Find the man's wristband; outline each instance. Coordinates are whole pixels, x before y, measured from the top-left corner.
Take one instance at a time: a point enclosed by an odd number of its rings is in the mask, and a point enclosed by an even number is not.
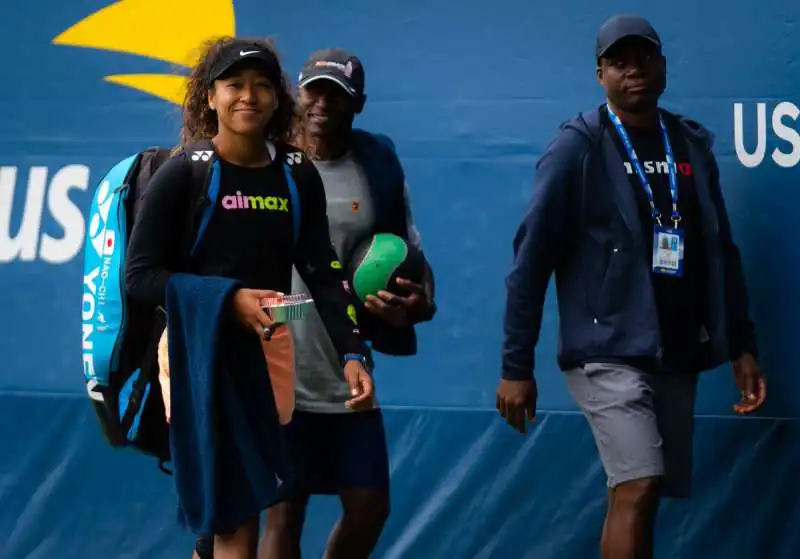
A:
[[[355,353],[346,353],[344,356],[344,364],[350,361],[356,361],[364,365],[366,361],[365,357],[363,355]]]

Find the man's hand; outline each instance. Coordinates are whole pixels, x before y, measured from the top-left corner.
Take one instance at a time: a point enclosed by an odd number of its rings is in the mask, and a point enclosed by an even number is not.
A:
[[[535,422],[536,404],[538,394],[536,382],[532,379],[519,381],[507,380],[501,380],[497,389],[496,404],[499,413],[505,418],[507,423],[522,434],[526,433],[528,421]]]
[[[766,382],[762,371],[754,356],[745,352],[742,356],[733,362],[733,373],[736,384],[741,393],[741,400],[732,406],[735,413],[742,414],[748,414],[754,412],[762,406],[766,398]]]
[[[379,291],[377,297],[369,294],[364,306],[371,312],[377,315],[389,324],[396,327],[409,326],[421,321],[431,314],[432,303],[428,299],[425,289],[422,285],[402,278],[396,278],[397,285],[410,291],[410,295],[406,297],[393,294],[383,290]]]
[[[372,405],[373,383],[371,378],[366,370],[360,362],[352,360],[345,363],[344,368],[344,376],[350,388],[352,398],[345,403],[346,408],[359,409],[363,409],[368,408]]]

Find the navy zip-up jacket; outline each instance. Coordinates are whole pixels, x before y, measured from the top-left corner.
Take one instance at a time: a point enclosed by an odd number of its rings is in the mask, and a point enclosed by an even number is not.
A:
[[[636,199],[614,140],[602,122],[599,107],[562,124],[560,132],[538,161],[531,201],[513,242],[514,262],[507,279],[507,299],[505,311],[502,379],[527,380],[533,377],[535,347],[539,339],[545,296],[550,277],[555,274],[560,328],[558,362],[562,370],[576,367],[595,357],[659,358],[661,338],[651,278],[651,264],[637,213]],[[732,238],[729,221],[720,187],[718,166],[712,152],[712,135],[698,123],[675,114],[686,137],[701,213],[705,252],[706,306],[703,314],[708,335],[693,366],[699,371],[712,369],[747,352],[757,354],[754,327],[748,311],[749,302],[739,251]]]

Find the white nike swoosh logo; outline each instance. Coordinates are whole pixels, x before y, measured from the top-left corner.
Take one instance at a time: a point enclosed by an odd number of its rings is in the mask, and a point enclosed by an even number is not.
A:
[[[261,52],[257,50],[249,51],[245,51],[241,50],[240,52],[240,56],[245,56],[256,53]]]

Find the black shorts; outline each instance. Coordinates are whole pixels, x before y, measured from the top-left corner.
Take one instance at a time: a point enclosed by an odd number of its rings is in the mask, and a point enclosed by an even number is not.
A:
[[[374,409],[369,411],[331,414],[295,411],[292,419],[286,428],[287,443],[295,476],[294,483],[288,484],[285,497],[321,494],[337,494],[341,489],[356,488],[389,489],[389,464],[385,430],[381,409]]]

